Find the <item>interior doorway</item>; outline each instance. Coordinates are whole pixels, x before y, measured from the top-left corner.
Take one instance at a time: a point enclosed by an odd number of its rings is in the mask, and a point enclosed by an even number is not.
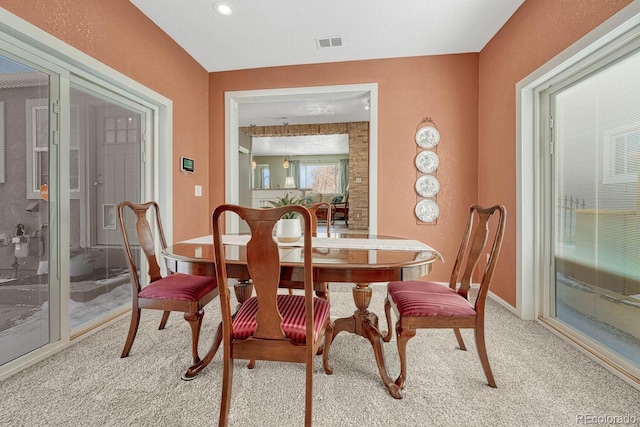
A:
[[[274,89],[225,92],[225,162],[228,166],[225,178],[225,199],[227,203],[239,203],[239,185],[240,179],[239,172],[239,111],[242,104],[250,104],[270,102],[275,102],[281,100],[312,100],[316,98],[324,98],[333,95],[345,97],[351,94],[359,94],[366,93],[369,98],[369,164],[369,184],[368,188],[369,198],[369,233],[376,234],[377,230],[377,128],[378,89],[377,83],[362,84]],[[227,226],[229,232],[236,232],[239,226],[237,221],[228,221]]]

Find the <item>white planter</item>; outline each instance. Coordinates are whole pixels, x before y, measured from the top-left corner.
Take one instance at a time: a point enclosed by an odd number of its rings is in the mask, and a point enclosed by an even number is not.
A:
[[[299,240],[302,234],[300,218],[294,218],[292,219],[281,219],[277,222],[276,227],[276,236],[279,241],[284,242],[295,242]]]

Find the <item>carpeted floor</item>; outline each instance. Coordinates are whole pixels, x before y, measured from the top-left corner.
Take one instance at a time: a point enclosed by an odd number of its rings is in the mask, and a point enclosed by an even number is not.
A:
[[[394,400],[381,383],[370,344],[362,338],[344,333],[339,334],[332,345],[330,359],[335,374],[326,376],[317,357],[314,381],[314,426],[567,426],[585,424],[594,419],[610,426],[615,416],[640,423],[640,392],[604,369],[537,323],[523,321],[490,300],[487,312],[487,345],[498,389],[488,387],[478,359],[471,331],[463,331],[469,351],[459,351],[453,332],[449,330],[422,330],[408,344],[408,377],[402,400]],[[180,314],[173,314],[165,331],[157,331],[160,313],[143,311],[142,322],[130,356],[124,359],[118,358],[128,329],[128,319],[120,321],[86,338],[69,348],[5,380],[0,383],[0,426],[217,426],[221,377],[221,352],[196,380],[188,382],[179,379],[189,362],[189,327]],[[230,426],[299,426],[304,424],[304,365],[267,362],[258,362],[254,370],[246,369],[244,361],[235,365]],[[343,317],[353,312],[350,285],[336,284],[331,287],[332,317]],[[218,321],[219,304],[215,300],[208,308],[201,343],[202,352],[206,351]],[[399,372],[395,339],[385,347],[388,368],[393,378]],[[379,314],[383,323],[384,286],[376,285],[370,308]]]

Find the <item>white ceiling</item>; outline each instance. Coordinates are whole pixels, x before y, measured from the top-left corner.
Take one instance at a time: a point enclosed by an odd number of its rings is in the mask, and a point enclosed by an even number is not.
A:
[[[418,56],[479,52],[525,0],[222,0],[234,9],[234,15],[224,17],[214,12],[213,6],[218,0],[129,0],[181,46],[209,72],[293,65]],[[239,104],[239,126],[280,124],[331,123],[369,120],[369,112],[365,108],[369,95],[354,93],[284,99],[267,99],[260,102]],[[318,48],[317,38],[338,37],[342,39],[342,47]]]
[[[286,97],[276,97],[270,96],[256,102],[246,102],[239,104],[238,116],[239,126],[263,126],[287,124],[310,124],[356,122],[369,121],[369,92],[332,92],[321,94],[317,93],[310,95],[298,95]]]
[[[252,156],[273,156],[275,155],[291,157],[296,156],[348,154],[349,150],[349,139],[348,134],[341,134],[337,135],[324,135],[302,136],[280,137],[252,137]]]
[[[217,0],[129,0],[180,45],[209,72],[304,64],[415,56],[479,52],[525,0],[268,0],[225,0],[236,12],[230,16],[223,16],[214,12],[213,5]],[[344,46],[318,49],[316,38],[341,37]]]

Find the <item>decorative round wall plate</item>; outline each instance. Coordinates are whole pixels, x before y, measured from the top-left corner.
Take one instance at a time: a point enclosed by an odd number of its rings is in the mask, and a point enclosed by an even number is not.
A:
[[[416,190],[419,195],[423,197],[434,197],[439,192],[440,186],[439,182],[435,176],[429,175],[425,175],[418,178],[415,185]]]
[[[440,133],[435,127],[431,126],[423,126],[417,130],[415,136],[415,140],[418,146],[422,148],[433,148],[439,143],[440,139]]]
[[[435,152],[431,151],[422,151],[416,156],[415,163],[418,170],[423,173],[433,173],[439,166],[439,158]]]
[[[417,203],[415,209],[415,213],[419,220],[426,222],[432,222],[436,220],[439,215],[439,208],[436,202],[432,200],[428,199],[424,199]]]

